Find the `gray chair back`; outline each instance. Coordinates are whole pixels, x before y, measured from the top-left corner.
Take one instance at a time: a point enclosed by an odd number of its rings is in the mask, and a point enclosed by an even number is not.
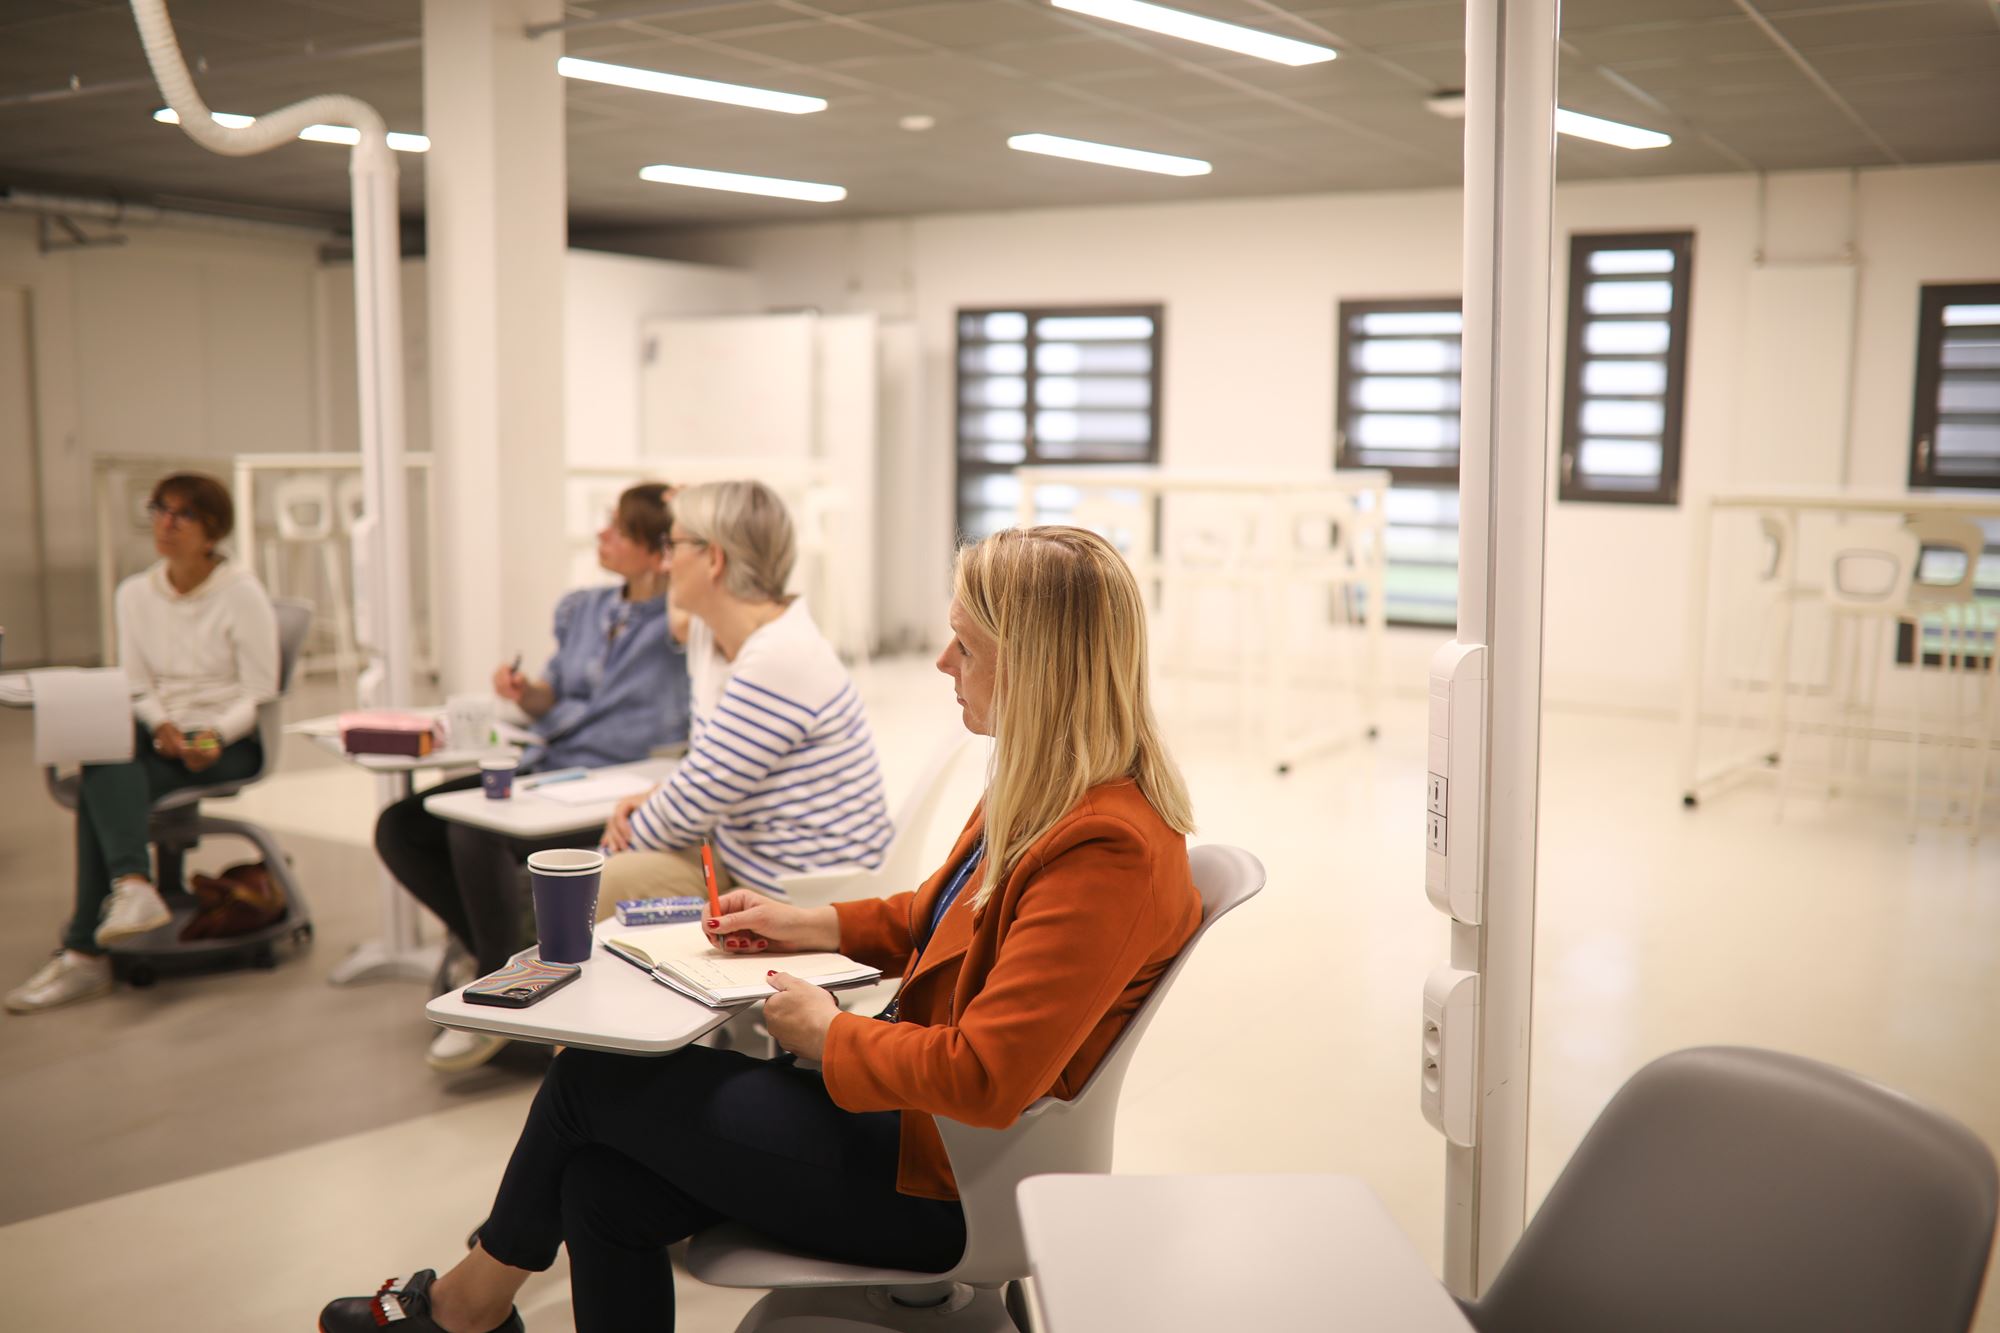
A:
[[[1486,1295],[1466,1310],[1481,1333],[1686,1333],[1895,1330],[1899,1333],[1962,1333],[1970,1324],[1990,1251],[2000,1190],[1989,1150],[1964,1126],[1861,1077],[1799,1056],[1744,1048],[1712,1047],[1676,1052],[1643,1068],[1612,1099],[1565,1168]]]

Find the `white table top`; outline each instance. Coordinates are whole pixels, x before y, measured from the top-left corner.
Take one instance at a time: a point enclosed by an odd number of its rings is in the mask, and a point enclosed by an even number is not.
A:
[[[1337,491],[1346,492],[1385,488],[1391,483],[1390,473],[1375,468],[1316,471],[1279,471],[1268,469],[1169,469],[1137,465],[1039,465],[1016,468],[1016,473],[1024,489],[1043,484],[1067,484],[1099,489],[1114,487],[1125,489],[1258,492]]]
[[[1908,492],[1777,487],[1754,490],[1717,492],[1706,498],[1713,507],[1867,513],[1964,513],[1983,516],[2000,516],[2000,494],[1968,490],[1962,493],[1936,492]]]
[[[1345,1175],[1272,1175],[1166,1176],[1051,1175],[1029,1178],[1017,1192],[1044,1333],[1093,1333],[1108,1329],[1143,1329],[1150,1333],[1212,1333],[1218,1329],[1395,1331],[1399,1333],[1471,1333],[1472,1327],[1368,1185]]]
[[[425,1008],[426,1017],[441,1026],[493,1033],[540,1044],[560,1044],[616,1053],[658,1055],[677,1050],[724,1023],[738,1011],[711,1009],[651,980],[646,972],[603,951],[601,942],[612,935],[640,942],[657,933],[700,930],[696,923],[635,928],[618,925],[615,916],[595,928],[599,945],[578,979],[524,1010],[466,1003],[457,989],[434,999]]]
[[[474,766],[483,758],[518,753],[518,747],[507,743],[494,747],[441,749],[422,756],[375,754],[353,754],[344,750],[340,739],[338,714],[328,714],[294,723],[285,727],[285,733],[303,735],[328,752],[366,770],[381,773],[405,773],[417,770]],[[441,714],[441,709],[415,708],[402,711],[418,714]]]
[[[538,793],[533,775],[516,778],[512,796],[503,800],[488,799],[480,788],[435,794],[425,797],[424,810],[443,819],[523,839],[551,837],[566,833],[600,830],[608,820],[615,802],[563,803]],[[650,759],[592,770],[593,777],[628,773],[656,784],[672,774],[679,761],[675,759]]]

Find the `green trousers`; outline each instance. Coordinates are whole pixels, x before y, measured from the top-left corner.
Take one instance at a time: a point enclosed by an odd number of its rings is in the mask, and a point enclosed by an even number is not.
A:
[[[152,803],[172,791],[245,779],[261,765],[261,741],[255,733],[226,747],[217,762],[199,774],[154,752],[150,732],[138,725],[133,761],[82,766],[76,820],[76,908],[62,941],[66,948],[85,954],[101,954],[94,938],[102,907],[116,879],[130,874],[151,878],[152,868],[149,846],[149,816]]]

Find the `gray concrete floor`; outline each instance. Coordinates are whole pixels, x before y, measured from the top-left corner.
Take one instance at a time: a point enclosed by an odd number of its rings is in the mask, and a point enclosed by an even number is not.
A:
[[[314,915],[316,939],[302,952],[281,945],[278,967],[165,978],[143,991],[121,984],[111,997],[31,1016],[0,1017],[0,1225],[430,1114],[521,1086],[538,1078],[546,1056],[525,1048],[472,1075],[446,1081],[421,1060],[435,1030],[420,1015],[427,988],[404,981],[332,989],[326,975],[354,946],[378,933],[379,905],[372,853],[365,848],[284,834]],[[49,799],[32,758],[32,714],[0,708],[0,985],[10,989],[46,959],[72,906],[74,866],[72,815]],[[223,837],[199,849],[189,867],[210,870],[256,856],[244,843]],[[337,763],[295,739],[287,742],[286,766]],[[295,710],[301,717],[322,702],[307,691]]]

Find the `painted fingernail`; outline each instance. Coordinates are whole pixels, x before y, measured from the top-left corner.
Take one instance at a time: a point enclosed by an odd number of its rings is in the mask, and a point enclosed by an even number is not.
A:
[[[768,945],[768,941],[759,940],[755,944],[755,948],[759,950],[767,949]]]
[[[767,976],[774,976],[778,974],[774,971],[774,970],[767,971]]]
[[[719,918],[709,918],[705,923],[707,927],[712,929],[719,926]]]

